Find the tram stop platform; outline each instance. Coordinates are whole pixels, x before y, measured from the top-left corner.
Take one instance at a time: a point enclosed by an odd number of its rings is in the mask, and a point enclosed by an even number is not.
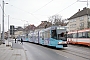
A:
[[[7,42],[7,40],[5,40],[5,44],[1,44],[0,47],[0,60],[27,60],[27,57],[24,49],[23,48],[21,44],[12,42]]]

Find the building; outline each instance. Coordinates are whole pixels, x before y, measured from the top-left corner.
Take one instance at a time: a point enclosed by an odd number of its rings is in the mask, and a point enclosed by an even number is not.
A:
[[[24,33],[27,38],[28,36],[28,35],[30,31],[34,31],[36,27],[37,26],[35,26],[32,24],[29,25],[24,28]]]
[[[41,24],[36,27],[36,29],[40,29],[47,28],[53,25],[51,24],[53,23],[45,21],[41,21]]]
[[[79,9],[77,13],[76,13],[67,20],[69,20],[68,27],[69,31],[79,30],[83,29],[90,28],[90,9],[85,7],[86,8],[82,8],[84,9],[82,10]]]
[[[17,38],[17,36],[24,34],[23,29],[22,27],[18,26],[19,27],[15,28],[14,33],[14,37]]]

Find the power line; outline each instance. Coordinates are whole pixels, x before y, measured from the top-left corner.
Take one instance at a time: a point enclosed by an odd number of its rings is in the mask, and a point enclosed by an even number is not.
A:
[[[35,16],[33,16],[35,15],[29,12],[19,8],[13,5],[9,4],[11,6],[18,9],[31,15],[37,19],[40,20],[40,19]]]
[[[86,0],[88,1],[83,1],[78,0],[78,2],[87,2],[87,8],[89,4],[88,3],[89,1],[90,3],[90,1]]]
[[[34,13],[38,11],[49,4],[54,0],[52,0],[50,1],[41,7],[32,13]]]
[[[30,14],[31,15],[37,19],[40,20],[40,19],[36,17],[33,13],[37,12],[38,11],[44,7],[46,6],[54,0],[52,0],[50,1],[40,8],[35,11],[36,12],[31,13],[19,8],[14,6],[15,5],[8,4],[20,10]]]
[[[27,22],[29,22],[23,19],[15,18],[14,18],[10,16],[10,18],[17,20],[19,20]],[[7,14],[6,15],[4,11],[5,16],[8,17]],[[1,4],[0,5],[0,6],[3,11]]]
[[[18,20],[27,22],[29,22],[24,19],[14,18],[10,16],[10,18],[17,20]]]
[[[57,13],[55,14],[57,14],[68,8],[73,5],[77,2],[79,1],[75,1],[75,2],[63,9]]]

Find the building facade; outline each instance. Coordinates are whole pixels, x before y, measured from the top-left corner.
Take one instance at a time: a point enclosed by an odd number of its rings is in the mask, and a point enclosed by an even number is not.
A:
[[[90,9],[85,7],[84,9],[83,7],[83,10],[78,9],[80,10],[68,19],[69,20],[68,27],[69,31],[80,30],[90,28]]]

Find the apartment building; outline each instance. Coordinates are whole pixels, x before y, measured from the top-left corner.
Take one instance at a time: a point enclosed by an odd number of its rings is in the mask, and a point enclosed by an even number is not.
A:
[[[69,31],[79,30],[83,29],[90,28],[90,9],[85,7],[86,8],[82,8],[84,9],[82,10],[79,9],[77,13],[76,13],[67,20],[69,20],[68,27]]]

